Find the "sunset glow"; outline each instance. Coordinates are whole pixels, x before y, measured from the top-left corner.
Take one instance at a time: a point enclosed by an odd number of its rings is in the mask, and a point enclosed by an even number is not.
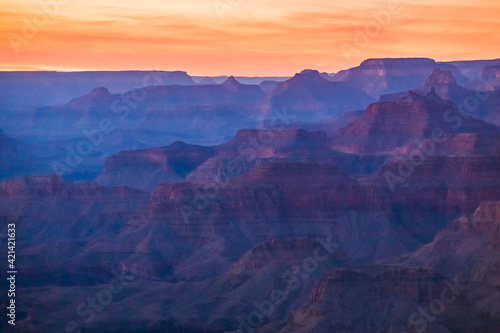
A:
[[[71,0],[20,0],[15,2],[0,0],[1,61],[0,65],[3,70],[27,69],[74,70],[102,70],[145,69],[184,70],[193,75],[290,75],[305,68],[313,68],[323,71],[332,72],[359,64],[363,59],[377,57],[431,57],[440,61],[498,58],[499,33],[500,27],[500,5],[497,1],[481,0],[474,2],[462,0],[422,1],[401,0],[399,4],[392,0],[347,1],[307,0],[268,1],[256,0],[191,0],[184,2],[165,0],[121,1]],[[374,17],[382,11],[389,13],[390,6],[398,9],[388,16],[381,16],[378,24]],[[361,34],[368,39],[356,38]]]

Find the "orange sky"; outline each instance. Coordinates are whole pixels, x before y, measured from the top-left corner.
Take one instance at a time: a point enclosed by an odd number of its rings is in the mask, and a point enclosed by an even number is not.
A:
[[[158,69],[187,71],[190,75],[290,75],[305,68],[311,68],[329,72],[358,65],[363,59],[375,57],[431,57],[439,61],[500,58],[500,2],[496,0],[384,0],[192,0],[100,0],[0,0],[0,68],[6,70],[25,69],[86,70]],[[396,2],[400,3],[378,28],[373,17],[374,12],[387,11]],[[366,36],[366,27],[371,35],[354,43],[356,36]]]

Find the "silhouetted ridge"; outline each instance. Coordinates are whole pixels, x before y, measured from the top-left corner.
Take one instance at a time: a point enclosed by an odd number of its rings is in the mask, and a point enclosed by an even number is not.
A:
[[[222,84],[227,90],[235,92],[239,90],[243,85],[234,78],[234,76],[230,76],[229,78],[225,80]]]
[[[424,87],[433,87],[437,85],[456,85],[457,83],[456,79],[453,75],[450,70],[447,70],[435,69],[431,74],[424,84]]]
[[[435,60],[428,58],[375,58],[371,59],[367,59],[361,63],[360,67],[385,67],[385,66],[389,67],[410,66],[431,66],[436,64]]]

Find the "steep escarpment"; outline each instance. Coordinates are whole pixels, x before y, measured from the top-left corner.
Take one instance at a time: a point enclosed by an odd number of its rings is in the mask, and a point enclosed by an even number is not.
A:
[[[383,94],[388,94],[417,88],[427,79],[434,69],[438,68],[451,70],[456,77],[461,77],[459,70],[452,65],[444,64],[438,64],[434,60],[426,58],[398,58],[394,59],[369,59],[364,61],[360,66],[341,71],[334,76],[333,80],[339,82],[345,82],[355,86],[361,87],[366,93],[375,98]]]
[[[475,84],[470,83],[466,86],[473,89],[466,88],[458,83],[456,78],[450,70],[445,70],[435,69],[421,87],[415,89],[416,92],[422,95],[426,95],[432,92],[439,96],[440,98],[454,102],[457,106],[461,113],[463,118],[471,117],[484,120],[498,126],[499,124],[500,96],[500,92],[494,88],[496,78],[498,74],[494,68],[485,72],[485,76],[478,79]],[[380,101],[393,101],[405,96],[404,92],[390,94],[381,96]]]
[[[444,155],[471,155],[483,153],[490,153],[497,148],[500,134],[495,126],[470,117],[462,118],[454,103],[442,99],[432,91],[424,96],[410,90],[405,96],[393,101],[381,101],[371,104],[363,116],[338,131],[337,135],[332,142],[332,148],[349,153],[391,153],[408,154],[422,140],[434,140],[434,149],[433,154]]]
[[[69,108],[82,109],[87,111],[92,110],[103,111],[112,104],[114,100],[118,98],[119,95],[114,95],[109,92],[107,88],[103,87],[99,87],[97,88],[93,88],[91,92],[83,96],[72,99],[67,105]]]
[[[286,325],[280,332],[322,332],[334,330],[340,332],[412,332],[416,331],[437,332],[447,332],[465,328],[487,332],[493,332],[500,327],[500,321],[489,318],[481,317],[481,313],[453,283],[432,270],[400,266],[385,266],[381,265],[357,270],[335,269],[315,286],[308,303],[293,313]]]
[[[487,201],[480,204],[474,213],[465,215],[457,219],[450,225],[437,234],[434,240],[411,254],[401,257],[398,261],[411,265],[416,265],[434,270],[454,282],[455,286],[460,289],[460,293],[468,299],[473,306],[473,311],[481,313],[482,320],[479,322],[494,322],[490,325],[498,330],[500,319],[500,298],[499,281],[500,253],[498,247],[500,243],[499,232],[500,228],[499,207],[498,201]]]
[[[478,86],[482,88],[481,90],[486,90],[491,91],[500,89],[500,64],[495,66],[489,66],[482,69],[474,83]]]
[[[215,295],[228,301],[216,305],[210,312],[208,319],[211,323],[225,322],[234,329],[242,328],[249,324],[241,324],[249,318],[249,313],[256,311],[264,311],[264,317],[260,326],[266,322],[281,321],[306,302],[314,285],[333,268],[346,266],[351,264],[352,260],[339,248],[339,244],[331,243],[321,238],[317,240],[311,239],[290,237],[286,239],[273,239],[260,243],[245,253],[203,293],[203,297],[209,298]]]
[[[458,61],[454,61],[443,63],[445,64],[452,65],[459,69],[462,74],[470,79],[476,78],[483,69],[487,67],[496,66],[500,65],[500,59],[494,59],[490,60],[480,60]]]
[[[207,85],[185,86],[176,85],[170,86],[160,86],[152,90],[148,94],[147,99],[142,102],[143,107],[150,109],[155,107],[159,107],[165,110],[177,108],[221,106],[250,105],[258,103],[264,94],[257,85],[246,85],[239,83],[234,77],[230,77],[220,85]]]
[[[0,182],[0,220],[5,223],[15,223],[19,234],[17,238],[18,253],[24,259],[17,264],[23,271],[26,284],[40,285],[49,281],[60,283],[80,283],[94,281],[109,272],[104,255],[96,255],[82,259],[83,250],[90,242],[121,230],[138,207],[147,201],[146,193],[122,186],[109,188],[87,183],[73,184],[63,180],[58,176],[32,176],[7,180]],[[90,274],[76,274],[80,269]],[[92,266],[95,270],[92,274]]]
[[[471,220],[470,226],[470,230],[481,232],[487,234],[489,234],[495,238],[495,240],[500,241],[500,202],[490,201],[492,202],[483,202],[477,209],[474,213]],[[462,227],[468,227],[467,223],[462,225]]]
[[[181,180],[203,162],[215,155],[215,149],[212,147],[204,147],[177,142],[165,147],[143,150],[127,151],[121,152],[106,159],[103,172],[98,177],[95,181],[99,184],[107,186],[126,185],[135,188],[147,191],[152,191],[161,183]]]
[[[471,282],[491,283],[494,287],[498,282],[495,276],[497,272],[499,258],[497,246],[500,242],[499,235],[500,222],[498,201],[483,201],[473,213],[465,215],[457,219],[451,224],[436,235],[434,240],[409,256],[407,262],[414,264],[419,263],[428,267],[433,267],[451,278],[461,277]],[[453,256],[447,256],[452,253],[456,254]]]
[[[249,248],[272,237],[318,237],[328,235],[343,244],[343,248],[350,256],[363,260],[384,259],[416,249],[420,245],[432,240],[435,234],[452,220],[464,213],[471,213],[480,201],[498,199],[498,187],[492,183],[482,186],[472,184],[475,176],[470,174],[469,183],[453,183],[454,179],[436,183],[431,179],[421,184],[397,187],[394,192],[384,182],[373,179],[359,183],[347,176],[334,165],[261,160],[245,174],[232,178],[160,185],[152,195],[149,202],[128,222],[124,232],[111,238],[108,242],[98,246],[125,252],[149,253],[145,256],[134,255],[121,261],[129,270],[150,271],[147,276],[158,278],[201,279],[215,276],[224,270],[236,258]],[[200,262],[190,253],[211,253]],[[160,241],[166,237],[171,240],[167,243]],[[193,267],[205,267],[202,271]],[[168,270],[163,265],[169,263]]]
[[[285,113],[293,118],[287,121],[307,121],[331,118],[338,118],[348,111],[363,109],[373,100],[364,93],[364,92],[350,85],[343,82],[333,82],[322,77],[318,71],[307,70],[297,74],[289,80],[280,83],[266,95],[261,103],[261,109],[268,118],[276,117],[276,113]]]

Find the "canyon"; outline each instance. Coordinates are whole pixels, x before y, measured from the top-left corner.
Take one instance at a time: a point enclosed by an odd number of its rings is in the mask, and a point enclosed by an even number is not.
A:
[[[131,84],[144,73],[89,73],[79,93],[61,92],[66,102],[17,109],[20,117],[9,120],[17,102],[1,106],[0,157],[0,221],[4,224],[16,223],[18,270],[16,329],[20,332],[283,332],[407,332],[499,332],[500,326],[500,110],[497,65],[489,61],[440,63],[430,59],[368,59],[359,66],[331,75],[307,69],[290,78],[189,77],[185,72],[157,72],[168,83],[137,88]],[[40,92],[58,84],[52,75],[72,81],[83,73],[64,74],[40,74]],[[52,167],[55,161],[67,167],[76,155],[82,160],[69,172],[56,172]],[[15,82],[16,73],[3,76],[0,82]],[[6,255],[7,241],[3,236],[1,253]],[[0,306],[7,307],[7,298],[1,297]]]

